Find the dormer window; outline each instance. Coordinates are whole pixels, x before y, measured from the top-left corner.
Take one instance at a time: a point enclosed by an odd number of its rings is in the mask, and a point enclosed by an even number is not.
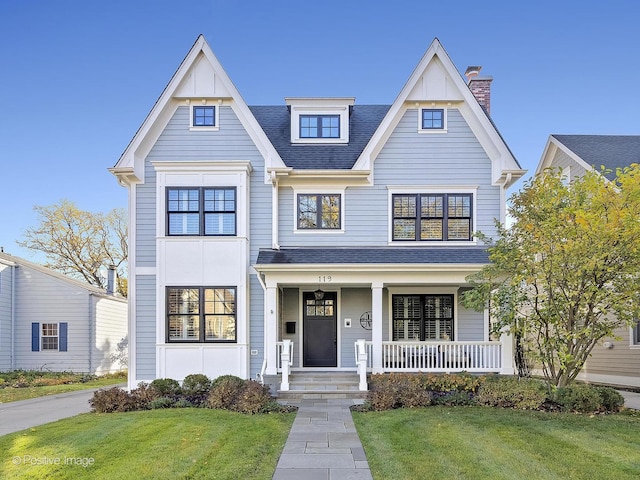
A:
[[[354,103],[355,98],[285,98],[290,111],[291,143],[318,144],[345,144],[349,142],[349,119],[351,108]]]
[[[340,115],[300,115],[300,138],[340,138]]]

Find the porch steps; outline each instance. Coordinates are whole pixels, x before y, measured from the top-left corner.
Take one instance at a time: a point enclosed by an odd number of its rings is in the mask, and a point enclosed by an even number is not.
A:
[[[359,379],[357,374],[353,372],[297,372],[292,374],[289,378],[290,388],[288,391],[277,390],[278,400],[299,399],[364,399],[368,392],[359,390]]]

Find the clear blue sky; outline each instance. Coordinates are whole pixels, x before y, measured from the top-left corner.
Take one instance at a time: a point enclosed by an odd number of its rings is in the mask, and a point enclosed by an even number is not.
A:
[[[483,65],[482,74],[492,75],[492,117],[520,164],[532,174],[550,134],[640,134],[640,41],[638,35],[639,4],[636,0],[525,1],[329,0],[309,3],[285,0],[0,0],[0,244],[7,252],[34,260],[34,256],[16,245],[26,228],[37,225],[33,205],[50,205],[65,197],[76,202],[80,208],[98,212],[127,206],[127,193],[106,170],[114,165],[199,34],[203,34],[249,106],[283,104],[285,96],[355,96],[357,104],[391,104],[435,36],[437,36],[462,74],[468,65]]]

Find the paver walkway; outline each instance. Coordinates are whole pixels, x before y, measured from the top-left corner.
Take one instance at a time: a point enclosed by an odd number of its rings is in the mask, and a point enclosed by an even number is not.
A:
[[[341,399],[337,400],[327,399],[304,399],[286,402],[299,407],[298,411],[272,480],[372,480],[370,469],[361,443],[354,426],[349,406],[354,405],[354,400]]]

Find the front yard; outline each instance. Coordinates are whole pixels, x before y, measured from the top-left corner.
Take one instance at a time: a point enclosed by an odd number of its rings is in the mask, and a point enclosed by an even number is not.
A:
[[[374,479],[391,479],[397,480],[423,478],[496,480],[531,479],[600,479],[640,479],[640,413],[625,413],[610,415],[593,415],[528,411],[483,407],[435,407],[393,410],[380,412],[353,413],[354,420],[366,453]]]
[[[0,479],[50,478],[61,479],[160,479],[271,479],[295,414],[246,415],[238,413],[208,409],[181,408],[121,413],[97,414],[86,414],[0,437]]]
[[[94,376],[64,372],[20,371],[12,371],[10,372],[0,372],[0,404],[10,402],[92,388],[105,387],[127,383],[127,372],[98,376]]]

